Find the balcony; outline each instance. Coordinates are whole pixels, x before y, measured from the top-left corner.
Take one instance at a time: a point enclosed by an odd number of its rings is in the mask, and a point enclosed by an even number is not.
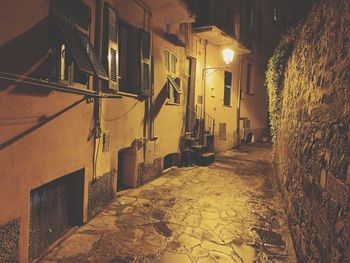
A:
[[[249,53],[250,51],[249,47],[242,43],[240,39],[241,23],[240,15],[233,6],[222,0],[203,0],[199,1],[192,1],[192,7],[197,17],[196,21],[194,24],[194,30],[198,36],[209,41],[211,43],[217,46],[230,46],[234,48],[236,52],[242,54]]]

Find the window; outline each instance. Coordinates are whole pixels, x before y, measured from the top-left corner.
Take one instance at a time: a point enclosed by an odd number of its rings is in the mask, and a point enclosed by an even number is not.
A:
[[[164,61],[166,69],[168,74],[171,74],[176,75],[176,69],[177,59],[175,54],[167,50],[164,50]]]
[[[90,16],[90,8],[80,1],[62,1],[52,0],[50,3],[50,21],[54,27],[52,31],[52,48],[51,79],[62,82],[69,85],[79,85],[86,88],[89,79],[88,75],[94,75],[102,79],[109,79],[92,46],[88,36],[89,32]]]
[[[140,29],[139,31],[140,39],[141,45],[140,43],[141,59],[141,93],[140,95],[145,97],[149,97],[151,92],[151,48],[150,50],[151,46],[150,34],[144,30]]]
[[[120,85],[119,89],[123,92],[132,94],[139,95],[140,87],[140,76],[141,72],[140,55],[140,46],[138,33],[138,29],[124,21],[119,21],[119,71]]]
[[[252,86],[252,65],[249,63],[247,63],[247,71],[246,88],[246,93],[248,94],[252,94],[250,95],[254,94],[252,92],[251,84]]]
[[[181,79],[177,76],[176,72],[177,64],[177,59],[176,55],[168,50],[164,50],[163,54],[164,58],[164,63],[167,73],[167,81],[166,85],[168,92],[168,101],[171,103],[180,104],[180,95],[182,92],[180,86],[181,88]]]
[[[150,33],[144,30],[135,27],[123,20],[115,18],[107,25],[111,28],[116,25],[114,30],[116,31],[108,40],[108,52],[108,64],[110,80],[110,88],[119,90],[119,91],[139,96],[143,98],[149,97],[151,94],[151,41]]]
[[[181,84],[181,82],[180,78],[173,78],[173,77],[168,75],[167,78],[167,83],[168,97],[168,101],[171,103],[180,104],[180,95],[182,92],[180,88]]]
[[[105,57],[107,54],[107,59],[105,64],[108,68],[109,84],[108,88],[114,90],[119,90],[119,76],[118,72],[119,68],[118,64],[119,64],[118,44],[117,25],[117,15],[115,10],[108,5],[105,5],[105,19],[104,34],[107,39],[105,40],[107,51],[104,55]]]
[[[225,71],[224,76],[224,105],[226,106],[230,106],[231,104],[231,97],[232,79],[232,73],[227,71]]]

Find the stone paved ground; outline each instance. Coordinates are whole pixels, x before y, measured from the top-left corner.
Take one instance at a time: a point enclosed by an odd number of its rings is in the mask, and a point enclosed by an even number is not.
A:
[[[129,190],[119,194],[115,201],[93,220],[78,229],[48,254],[42,261],[46,263],[55,262],[77,263],[82,262],[114,263],[121,262],[183,263],[236,262],[296,262],[280,201],[273,191],[270,177],[273,172],[271,161],[271,151],[269,145],[249,145],[239,151],[233,150],[218,155],[215,163],[208,167],[176,168],[150,183],[134,190]]]

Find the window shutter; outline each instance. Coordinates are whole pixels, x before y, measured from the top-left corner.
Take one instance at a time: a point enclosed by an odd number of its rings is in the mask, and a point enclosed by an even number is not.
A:
[[[69,24],[68,24],[64,21],[56,17],[54,19],[55,24],[60,32],[64,42],[72,55],[75,64],[78,68],[81,71],[85,73],[90,75],[94,75],[94,73],[86,48],[88,46],[83,46],[79,37],[74,31]]]
[[[143,97],[149,97],[151,94],[151,45],[150,34],[142,29],[140,29],[139,32],[140,38],[141,66],[141,83],[140,95]]]
[[[118,90],[119,88],[119,73],[118,75],[119,69],[118,65],[119,63],[118,41],[117,26],[117,15],[115,11],[110,6],[106,6],[106,18],[107,24],[108,46],[108,66],[109,84],[109,88],[114,90]]]
[[[140,38],[139,31],[136,27],[131,27],[130,30],[130,42],[128,42],[128,61],[127,80],[128,90],[132,93],[136,94],[140,94],[141,86],[141,73],[140,52]]]
[[[80,39],[82,46],[83,44],[84,49],[88,56],[90,60],[90,62],[95,73],[99,78],[103,79],[108,80],[108,77],[101,62],[100,61],[97,54],[92,45],[87,35],[78,30],[76,30],[76,32]]]

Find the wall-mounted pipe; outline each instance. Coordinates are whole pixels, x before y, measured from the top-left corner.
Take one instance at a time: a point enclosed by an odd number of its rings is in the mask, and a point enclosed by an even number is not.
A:
[[[0,79],[10,81],[14,81],[12,82],[26,84],[49,89],[56,91],[73,94],[82,95],[95,98],[118,99],[123,97],[119,95],[113,95],[95,91],[91,90],[84,90],[68,86],[58,83],[51,82],[46,80],[42,80],[34,78],[24,76],[10,73],[0,71]]]

